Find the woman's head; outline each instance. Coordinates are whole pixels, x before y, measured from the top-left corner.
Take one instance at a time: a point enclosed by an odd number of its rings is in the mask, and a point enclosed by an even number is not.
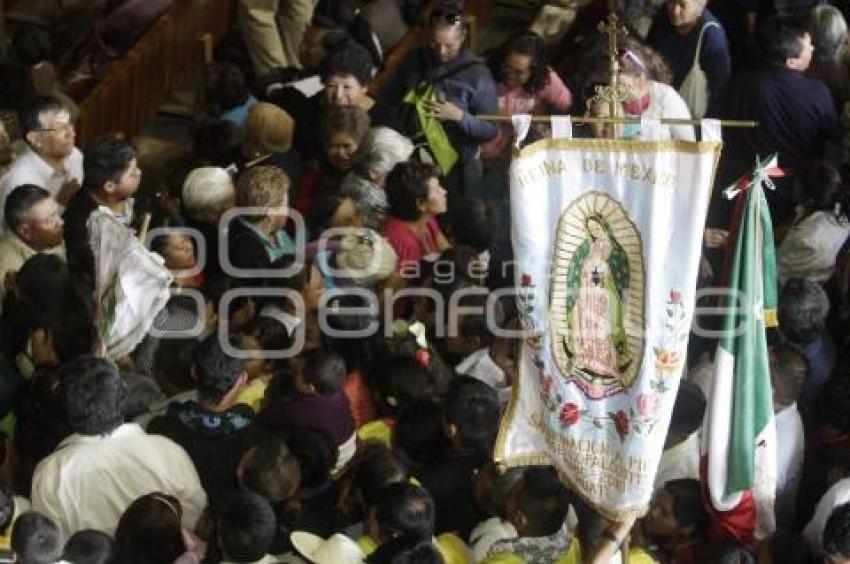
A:
[[[437,169],[431,165],[417,162],[410,161],[397,164],[388,176],[386,188],[390,212],[393,216],[406,221],[416,221],[424,215],[438,215],[446,211],[446,191],[441,185]]]
[[[384,127],[377,127],[369,130],[364,137],[354,158],[354,168],[357,173],[382,187],[387,176],[396,164],[408,160],[413,153],[415,147],[409,138],[390,128]]]
[[[523,31],[510,39],[502,48],[494,69],[495,75],[500,83],[510,87],[523,87],[530,92],[536,92],[548,83],[549,72],[545,47],[542,38],[533,31]]]
[[[131,564],[145,564],[153,562],[172,562],[185,552],[181,526],[182,509],[179,501],[174,497],[157,491],[138,498],[124,511],[118,523],[115,538],[117,560]]]
[[[256,222],[263,221],[270,221],[274,227],[282,228],[285,223],[288,211],[288,201],[289,179],[285,173],[277,167],[267,166],[255,166],[243,171],[238,179],[236,189],[236,202],[239,207],[247,207],[260,208],[262,213],[246,215],[246,218],[253,218]]]
[[[368,90],[374,71],[371,55],[365,48],[354,42],[350,42],[339,48],[324,58],[320,70],[320,75],[324,88],[324,100],[327,106],[362,106]]]
[[[650,48],[636,40],[628,38],[619,43],[618,47],[620,75],[618,80],[634,98],[640,98],[648,94],[650,81],[669,83],[671,76],[668,68],[661,57]]]
[[[676,31],[685,34],[691,31],[701,16],[705,8],[706,0],[668,0],[666,6],[669,21]]]
[[[461,10],[454,4],[447,2],[443,2],[432,12],[429,18],[428,39],[428,46],[432,55],[438,64],[445,64],[456,58],[463,48],[467,33],[467,21]]]
[[[354,156],[359,146],[369,129],[370,123],[369,116],[362,108],[352,106],[329,108],[322,121],[322,137],[325,154],[330,165],[340,172],[345,172],[351,168]]]
[[[198,221],[211,224],[217,224],[224,212],[232,208],[235,204],[236,196],[233,181],[229,173],[225,169],[216,167],[202,167],[194,170],[187,177],[183,185],[181,196],[181,202],[188,216]]]
[[[847,24],[840,10],[831,5],[823,4],[812,9],[809,18],[808,27],[814,49],[814,58],[819,61],[840,61],[841,56],[844,51],[847,37]]]
[[[250,107],[245,124],[241,146],[241,150],[244,157],[250,160],[276,153],[286,153],[291,149],[294,135],[295,122],[287,112],[276,105],[264,102],[259,102]]]

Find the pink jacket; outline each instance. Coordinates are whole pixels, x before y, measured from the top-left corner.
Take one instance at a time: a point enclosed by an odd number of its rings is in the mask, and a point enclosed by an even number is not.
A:
[[[542,89],[535,93],[529,93],[521,87],[510,88],[501,83],[497,84],[499,113],[503,115],[524,114],[534,114],[538,115],[567,113],[572,104],[572,94],[558,75],[550,67],[549,72],[549,81]],[[513,137],[512,127],[511,123],[500,123],[497,136],[492,140],[481,146],[481,159],[492,161],[502,157],[507,150]]]

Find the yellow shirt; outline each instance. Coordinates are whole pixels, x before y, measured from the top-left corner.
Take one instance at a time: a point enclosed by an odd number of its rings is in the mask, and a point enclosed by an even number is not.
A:
[[[436,538],[436,545],[442,556],[445,564],[472,564],[473,562],[470,550],[464,541],[454,533],[444,533]],[[357,544],[366,556],[371,555],[379,546],[370,536],[366,535],[357,540]]]
[[[555,561],[555,564],[582,564],[581,549],[578,539],[574,538],[570,545],[569,550]],[[657,564],[657,561],[650,556],[646,551],[640,548],[633,548],[629,550],[628,564]]]
[[[255,378],[242,388],[236,398],[236,403],[248,405],[255,413],[259,411],[263,400],[268,383],[264,379]]]

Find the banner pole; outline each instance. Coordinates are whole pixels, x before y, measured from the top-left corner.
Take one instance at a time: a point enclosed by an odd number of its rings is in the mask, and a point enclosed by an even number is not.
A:
[[[615,124],[637,124],[641,123],[640,117],[601,117],[571,116],[570,119],[573,123],[592,123]],[[719,120],[721,127],[740,128],[755,128],[759,126],[759,122],[750,120]],[[701,125],[702,120],[671,118],[664,118],[659,121],[667,125],[692,125],[696,126]],[[477,118],[485,121],[508,122],[512,121],[512,116],[508,115],[488,114],[478,114]],[[550,122],[553,116],[543,115],[538,116],[531,116],[532,122]]]

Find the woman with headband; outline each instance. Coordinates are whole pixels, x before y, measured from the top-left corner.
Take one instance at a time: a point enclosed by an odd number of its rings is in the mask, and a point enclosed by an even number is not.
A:
[[[417,144],[423,143],[427,146],[438,166],[452,195],[479,182],[481,174],[478,156],[480,144],[493,139],[497,134],[497,124],[478,118],[479,114],[496,114],[498,110],[496,87],[487,65],[466,46],[467,22],[462,12],[451,4],[441,4],[430,14],[426,44],[415,49],[402,61],[393,77],[380,97],[379,104],[383,106],[377,125],[387,125],[407,135]]]
[[[620,43],[619,56],[619,65],[620,69],[619,82],[631,96],[622,104],[626,116],[657,119],[691,119],[691,115],[685,102],[676,90],[669,83],[669,72],[660,57],[650,49],[633,40],[628,39]],[[691,125],[661,125],[661,139],[695,140],[694,130]],[[637,124],[633,126],[627,125],[624,129],[624,137],[636,136],[641,125]]]

